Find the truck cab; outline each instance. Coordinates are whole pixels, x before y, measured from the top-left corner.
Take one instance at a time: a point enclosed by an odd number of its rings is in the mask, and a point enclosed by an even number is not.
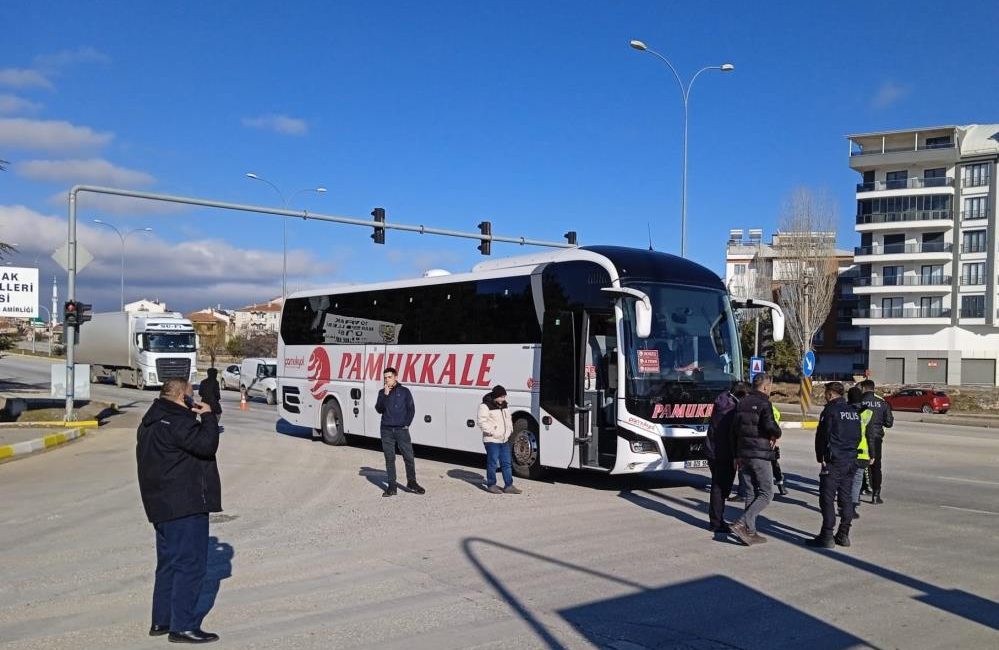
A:
[[[240,388],[248,397],[256,395],[263,396],[266,400],[267,404],[272,405],[276,404],[277,392],[277,358],[247,358],[242,361],[240,368]]]

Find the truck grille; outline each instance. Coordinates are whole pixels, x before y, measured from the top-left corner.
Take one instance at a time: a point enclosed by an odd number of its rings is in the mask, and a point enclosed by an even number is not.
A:
[[[668,462],[676,462],[692,460],[701,460],[706,459],[706,440],[704,437],[684,438],[673,438],[663,437],[663,441]]]
[[[188,379],[190,375],[190,359],[175,359],[157,359],[156,362],[157,375],[160,381],[173,378],[177,378]]]

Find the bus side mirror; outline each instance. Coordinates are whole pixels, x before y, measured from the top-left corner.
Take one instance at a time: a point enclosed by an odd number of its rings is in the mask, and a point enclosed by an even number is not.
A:
[[[772,337],[774,342],[779,342],[784,340],[785,334],[785,317],[783,311],[779,307],[771,308],[772,328]]]
[[[641,339],[646,339],[651,335],[652,315],[651,306],[647,298],[644,300],[638,300],[635,305],[636,319],[636,336]]]

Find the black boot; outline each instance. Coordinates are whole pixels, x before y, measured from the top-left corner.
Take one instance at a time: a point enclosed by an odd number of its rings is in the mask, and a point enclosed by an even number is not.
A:
[[[850,547],[851,545],[849,536],[848,532],[843,531],[838,531],[834,538],[834,543],[839,546],[846,547]]]
[[[879,491],[873,493],[872,498],[872,503],[875,504],[883,504],[884,502]]]

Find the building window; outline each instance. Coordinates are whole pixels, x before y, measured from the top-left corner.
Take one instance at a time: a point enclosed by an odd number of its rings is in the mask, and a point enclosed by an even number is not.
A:
[[[747,268],[747,264],[737,264],[733,266],[735,275],[745,275]]]
[[[946,168],[933,168],[924,171],[923,184],[924,187],[942,187],[946,186]]]
[[[920,300],[920,316],[933,318],[942,316],[942,299],[939,297],[922,297]]]
[[[887,297],[882,299],[881,305],[882,307],[882,317],[886,318],[890,318],[894,317],[899,318],[903,316],[903,299],[900,297]]]
[[[977,262],[975,263],[966,263],[962,265],[961,285],[981,285],[985,284],[985,262]]]
[[[907,182],[908,174],[906,170],[902,170],[900,171],[890,171],[886,173],[886,189],[890,190],[893,189],[903,189],[907,187]]]
[[[961,253],[979,253],[986,252],[987,238],[985,230],[963,231],[962,238],[962,244]]]
[[[990,180],[990,163],[979,163],[964,166],[964,187],[975,187],[988,185]]]
[[[965,198],[964,203],[964,208],[963,219],[980,219],[988,217],[988,197],[981,197]]]
[[[985,313],[985,295],[977,295],[975,296],[962,296],[961,301],[961,317],[970,318],[983,318]]]
[[[939,285],[943,284],[944,274],[944,269],[943,265],[925,265],[921,267],[921,283],[924,285]]]
[[[951,136],[939,136],[935,137],[927,137],[925,143],[925,148],[929,149],[940,148],[947,148],[952,146],[952,141]]]
[[[882,271],[883,285],[886,286],[898,286],[903,284],[903,280],[904,266],[884,266]]]

